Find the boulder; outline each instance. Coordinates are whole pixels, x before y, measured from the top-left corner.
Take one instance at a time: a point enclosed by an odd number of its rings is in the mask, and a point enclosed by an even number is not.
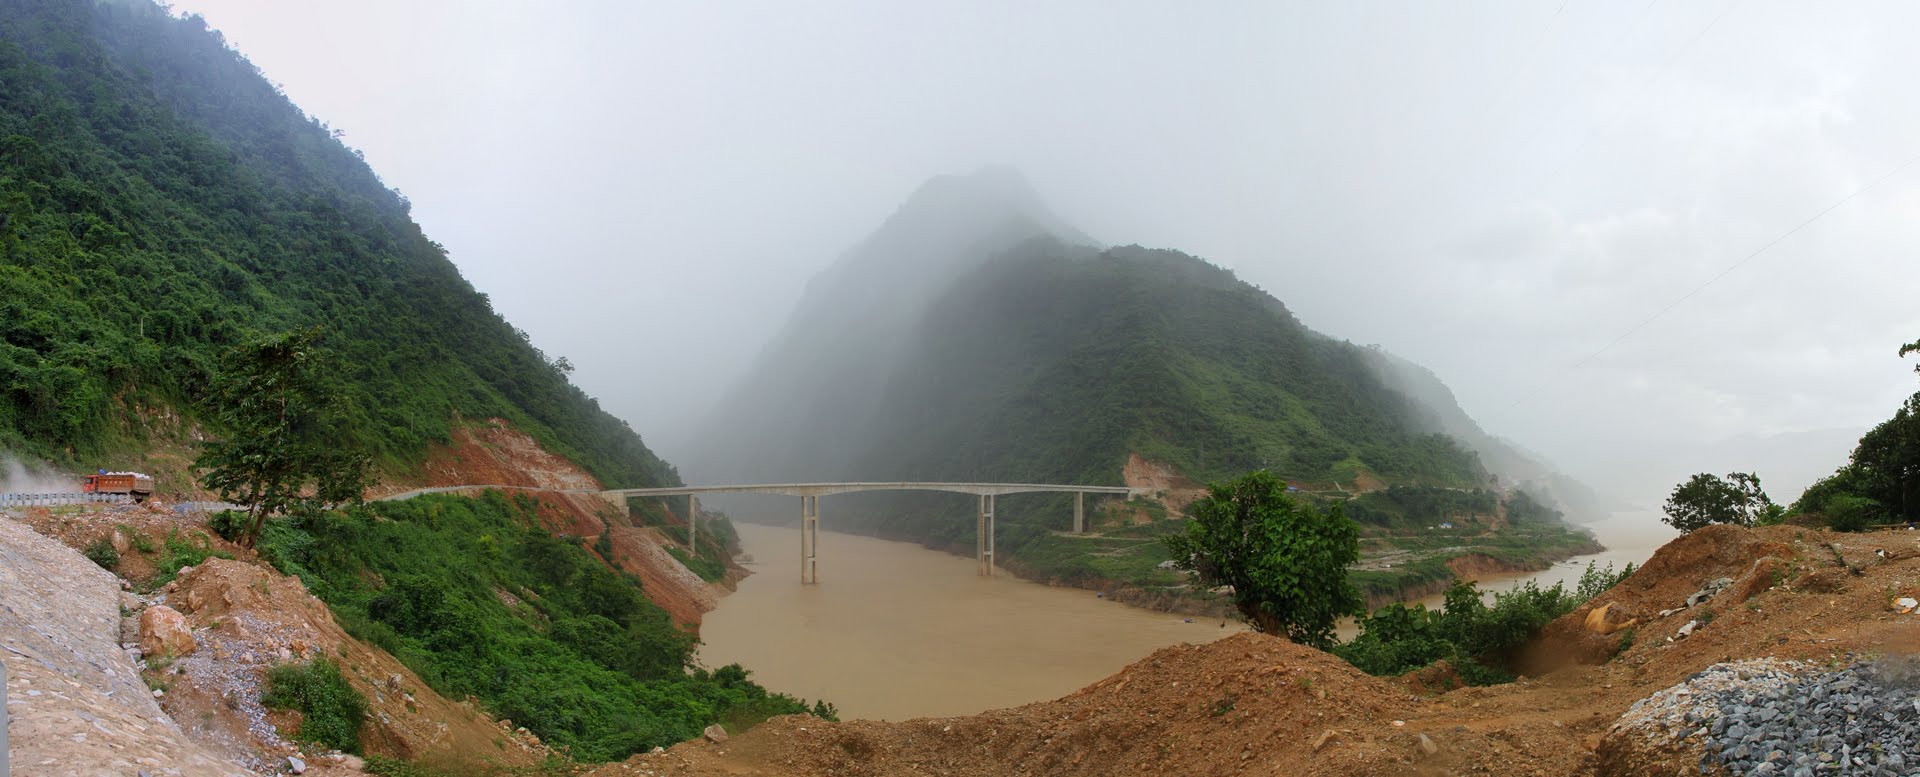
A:
[[[139,617],[139,643],[144,655],[176,657],[188,654],[197,646],[187,619],[178,612],[164,605],[156,605],[146,609]]]
[[[723,727],[718,724],[714,724],[707,727],[703,732],[703,736],[709,741],[717,744],[724,742],[728,739],[728,735]]]

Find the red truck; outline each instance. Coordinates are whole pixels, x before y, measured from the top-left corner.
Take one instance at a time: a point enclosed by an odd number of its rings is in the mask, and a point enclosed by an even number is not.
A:
[[[82,487],[83,493],[97,493],[128,494],[135,503],[143,502],[153,493],[153,479],[145,474],[130,472],[108,472],[102,471],[97,474],[84,476]]]

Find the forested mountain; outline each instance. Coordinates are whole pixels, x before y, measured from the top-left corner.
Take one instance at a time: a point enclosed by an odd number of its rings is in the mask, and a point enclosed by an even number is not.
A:
[[[142,445],[140,424],[124,422],[144,409],[169,408],[191,415],[222,350],[259,333],[317,325],[344,361],[351,431],[391,469],[414,463],[429,442],[446,439],[457,418],[506,417],[552,450],[582,465],[611,487],[659,484],[678,480],[629,427],[568,382],[564,362],[548,358],[494,311],[409,217],[409,206],[319,119],[307,116],[197,17],[176,18],[149,0],[10,0],[0,6],[0,445],[77,467]]]
[[[792,322],[716,416],[700,464],[703,477],[782,479],[979,479],[1116,484],[1130,453],[1168,464],[1198,480],[1265,467],[1297,482],[1350,484],[1365,473],[1390,483],[1483,487],[1491,477],[1471,449],[1447,434],[1430,411],[1387,379],[1377,351],[1324,336],[1304,326],[1277,299],[1197,257],[1134,246],[1101,249],[1054,218],[1014,174],[997,170],[971,176],[938,178],[917,193],[868,240],[811,283]]]

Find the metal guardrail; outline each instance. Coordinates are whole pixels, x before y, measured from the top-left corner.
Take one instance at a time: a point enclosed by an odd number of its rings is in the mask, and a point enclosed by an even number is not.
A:
[[[55,506],[85,504],[132,504],[132,496],[125,494],[103,493],[32,494],[22,493],[0,493],[0,508],[16,507]]]

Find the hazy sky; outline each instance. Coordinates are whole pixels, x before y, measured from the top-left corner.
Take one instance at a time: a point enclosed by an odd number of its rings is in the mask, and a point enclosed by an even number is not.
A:
[[[176,10],[201,13],[309,112],[341,129],[502,314],[579,367],[574,379],[668,456],[780,325],[805,281],[873,228],[925,177],[997,163],[1020,168],[1062,216],[1103,242],[1177,248],[1237,270],[1325,333],[1389,349],[1434,368],[1481,422],[1600,484],[1654,461],[1676,482],[1690,471],[1778,464],[1776,497],[1797,495],[1802,475],[1841,464],[1849,437],[1887,416],[1920,383],[1894,351],[1920,335],[1920,164],[1906,168],[1755,257],[1594,359],[1587,357],[1821,211],[1920,155],[1918,6],[1910,3],[1693,2],[1266,3],[724,3],[183,0]],[[1776,451],[1751,438],[1837,428],[1843,432],[1776,438]]]

